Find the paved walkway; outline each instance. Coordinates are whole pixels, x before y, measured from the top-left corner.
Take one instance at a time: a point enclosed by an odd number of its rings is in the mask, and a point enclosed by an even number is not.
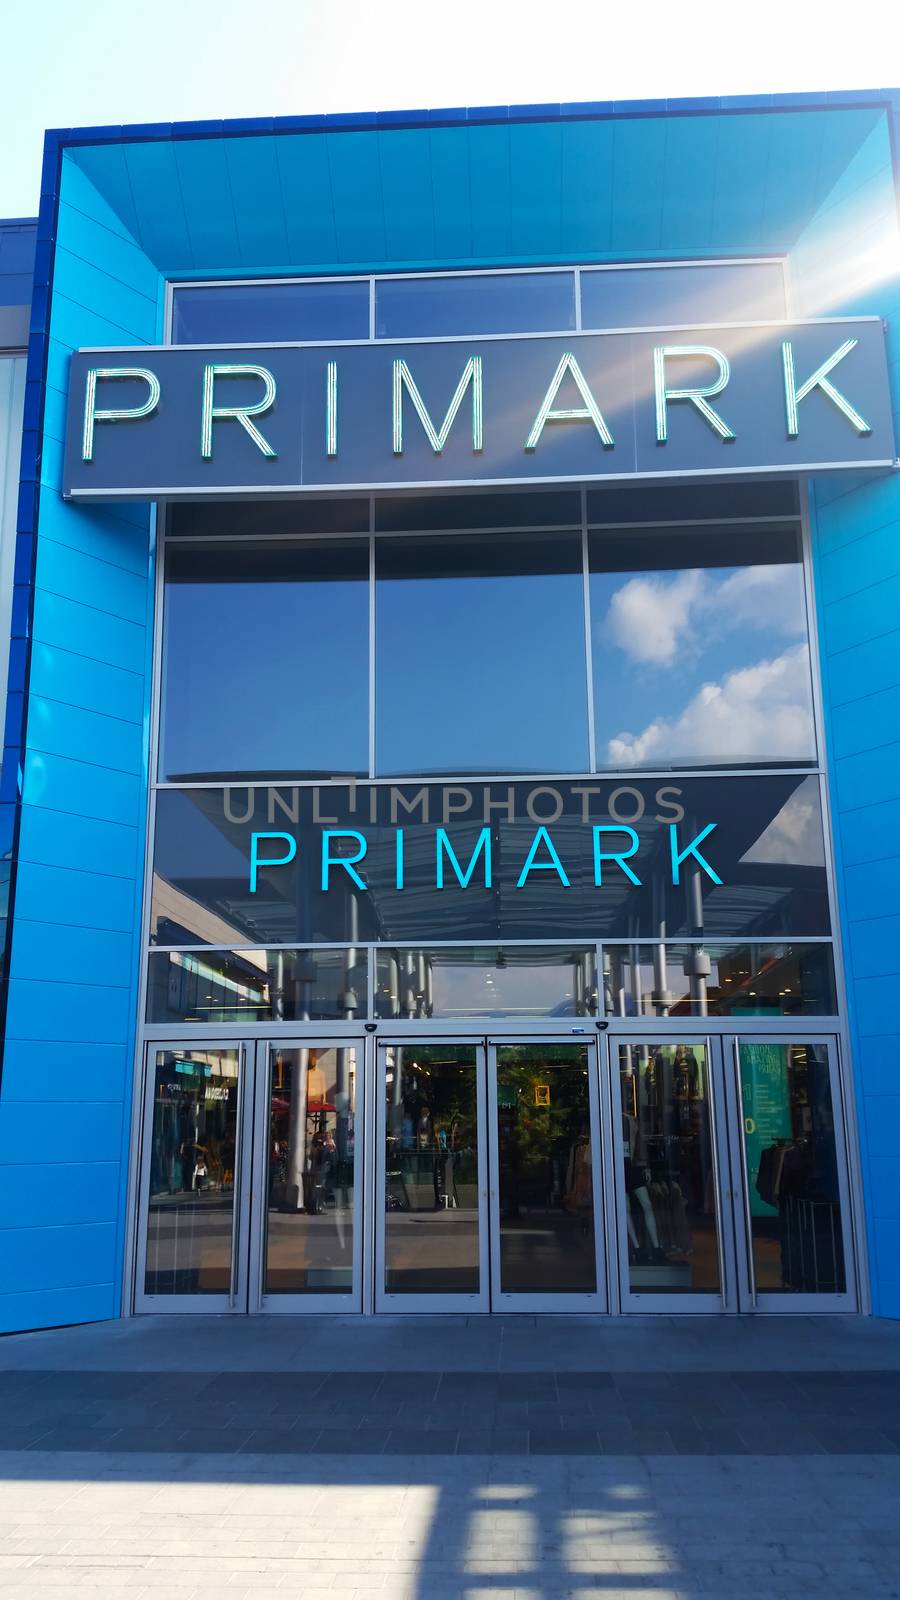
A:
[[[847,1319],[703,1320],[435,1319],[362,1323],[311,1319],[152,1318],[0,1340],[0,1597],[34,1600],[39,1593],[206,1600],[212,1595],[351,1598],[379,1592],[393,1600],[543,1600],[716,1595],[735,1600],[900,1595],[900,1325]]]

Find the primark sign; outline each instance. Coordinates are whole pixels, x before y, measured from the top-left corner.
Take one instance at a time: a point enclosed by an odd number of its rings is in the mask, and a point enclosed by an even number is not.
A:
[[[810,473],[833,469],[887,469],[896,465],[883,324],[877,317],[788,323],[425,341],[215,347],[165,346],[77,351],[71,361],[63,493],[73,500],[138,499],[499,485],[727,474]]]

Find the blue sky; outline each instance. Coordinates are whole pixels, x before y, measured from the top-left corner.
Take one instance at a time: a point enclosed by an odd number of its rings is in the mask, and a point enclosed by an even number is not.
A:
[[[0,108],[0,217],[36,214],[44,127],[411,107],[858,88],[900,81],[900,30],[886,26],[893,9],[882,0],[857,0],[849,12],[828,17],[818,0],[765,0],[730,10],[703,0],[649,0],[616,8],[584,0],[554,6],[532,0],[456,0],[442,7],[401,0],[378,6],[370,0],[268,0],[260,7],[229,0],[128,0],[48,0],[36,6],[6,4],[0,26],[5,72]]]

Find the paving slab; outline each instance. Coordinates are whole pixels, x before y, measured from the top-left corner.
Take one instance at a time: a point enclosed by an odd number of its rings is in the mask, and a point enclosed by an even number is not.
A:
[[[135,1600],[193,1600],[210,1595],[349,1600],[376,1593],[398,1600],[531,1600],[718,1597],[777,1600],[900,1597],[900,1326],[855,1319],[784,1318],[734,1324],[721,1319],[498,1318],[487,1328],[473,1319],[246,1319],[154,1317],[0,1340],[0,1594],[4,1600],[83,1594]]]

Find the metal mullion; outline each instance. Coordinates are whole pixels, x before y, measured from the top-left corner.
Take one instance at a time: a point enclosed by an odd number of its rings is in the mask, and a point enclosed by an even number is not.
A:
[[[379,1225],[383,1228],[385,1208],[378,1205],[378,1174],[380,1170],[378,1095],[377,1045],[374,1034],[365,1033],[361,1047],[362,1056],[364,1093],[361,1150],[362,1166],[359,1174],[361,1247],[360,1260],[360,1302],[363,1315],[374,1315],[376,1308],[377,1280],[379,1253]]]
[[[369,781],[374,781],[376,766],[376,586],[375,513],[375,498],[369,496],[369,612],[368,685],[368,755]]]
[[[246,1264],[248,1310],[255,1313],[261,1311],[265,1290],[265,1275],[268,1244],[267,1164],[268,1148],[269,1106],[271,1102],[272,1042],[257,1038],[254,1043],[247,1042],[248,1055],[252,1052],[254,1067],[253,1099],[254,1113],[248,1188]]]
[[[588,758],[590,770],[593,775],[597,770],[592,637],[592,620],[591,615],[589,549],[587,523],[587,491],[583,485],[580,492],[581,507],[582,582],[583,586],[583,609],[588,728]]]
[[[729,1246],[732,1230],[732,1215],[729,1207],[727,1220],[729,1232],[726,1237],[726,1199],[732,1196],[731,1186],[723,1184],[723,1178],[731,1173],[731,1158],[727,1143],[728,1118],[726,1097],[724,1093],[723,1052],[723,1039],[709,1034],[706,1041],[707,1077],[716,1233],[717,1254],[720,1281],[719,1289],[722,1311],[728,1311],[731,1292],[730,1286],[732,1275]]]
[[[617,1177],[617,1160],[621,1135],[615,1132],[621,1129],[621,1098],[618,1092],[618,1077],[614,1073],[612,1042],[607,1031],[598,1036],[596,1067],[598,1078],[598,1109],[600,1120],[600,1141],[598,1152],[602,1167],[601,1183],[603,1252],[608,1312],[614,1315],[621,1315],[623,1296],[620,1257],[620,1231],[622,1224],[619,1208]]]
[[[502,1302],[499,1189],[500,1180],[499,1163],[499,1109],[497,1075],[498,1042],[492,1038],[487,1041],[484,1053],[485,1082],[484,1086],[485,1116],[484,1138],[487,1158],[487,1183],[484,1191],[480,1190],[481,1200],[479,1210],[483,1212],[487,1242],[488,1301],[490,1310],[500,1311]]]

